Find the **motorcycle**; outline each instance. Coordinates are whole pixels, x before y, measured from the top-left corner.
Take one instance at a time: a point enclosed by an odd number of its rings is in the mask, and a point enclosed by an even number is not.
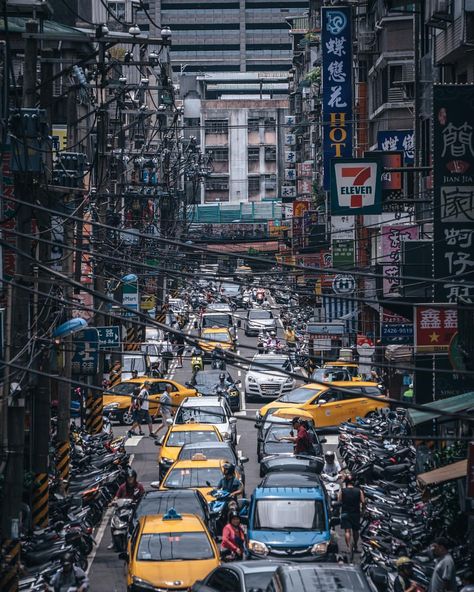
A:
[[[227,518],[230,511],[237,511],[241,518],[247,518],[248,514],[248,500],[244,499],[244,498],[238,501],[231,496],[231,492],[221,489],[213,489],[210,493],[215,499],[209,503],[209,508],[211,516],[214,518],[216,526],[216,532],[221,533],[224,527],[227,522]]]
[[[116,507],[110,523],[111,536],[114,548],[117,552],[122,552],[126,551],[127,545],[127,539],[129,524],[136,502],[134,499],[118,499],[113,503]]]
[[[326,490],[331,501],[337,501],[338,497],[341,487],[339,480],[339,475],[329,475],[322,472],[321,477],[322,481],[323,480]]]
[[[195,374],[199,371],[203,370],[204,366],[203,357],[201,352],[197,353],[193,353],[191,360],[191,365],[193,374]]]

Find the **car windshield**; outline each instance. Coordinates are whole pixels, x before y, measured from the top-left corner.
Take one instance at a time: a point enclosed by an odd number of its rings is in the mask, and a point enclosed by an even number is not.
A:
[[[277,370],[281,370],[285,372],[291,371],[291,366],[289,360],[286,358],[280,358],[276,359],[268,358],[259,358],[258,360],[254,360],[250,368],[250,372],[264,372],[267,370],[266,366],[269,366]],[[260,365],[265,365],[265,367]]]
[[[249,312],[249,316],[247,317],[251,320],[256,319],[272,319],[273,317],[272,312],[267,310],[254,310]]]
[[[347,381],[351,381],[351,377],[349,373],[345,370],[334,370],[318,369],[313,373],[312,378],[313,380],[321,382]]]
[[[170,561],[187,560],[185,561],[212,559],[214,556],[214,551],[206,534],[202,532],[177,532],[179,533],[170,532],[168,533],[161,533],[143,534],[140,541],[136,557],[137,561]]]
[[[212,487],[217,487],[217,486],[223,475],[219,467],[209,467],[191,468],[179,468],[171,469],[168,474],[163,483],[164,487],[174,489],[204,487],[209,487],[208,483]]]
[[[163,514],[167,512],[172,507],[179,513],[185,513],[196,514],[202,518],[205,518],[203,508],[195,491],[190,491],[188,495],[178,495],[174,494],[170,495],[166,492],[159,492],[166,495],[156,495],[154,492],[150,495],[145,495],[141,500],[135,512],[135,518],[138,520],[141,516]]]
[[[202,337],[204,339],[208,341],[221,342],[229,342],[232,340],[227,332],[206,332]]]
[[[344,370],[348,372],[352,377],[357,377],[358,373],[358,367],[354,366],[326,366],[324,369],[332,371],[337,371]]]
[[[186,444],[212,441],[213,442],[219,441],[219,438],[216,432],[212,430],[201,430],[199,431],[172,431],[169,435],[166,446],[175,447],[181,447]]]
[[[254,529],[279,530],[308,530],[321,531],[325,529],[325,517],[322,502],[318,500],[281,499],[257,500],[254,523]]]
[[[181,407],[176,414],[175,423],[178,424],[184,424],[193,421],[197,423],[216,424],[225,423],[225,416],[222,408],[217,406],[202,406],[200,407]]]
[[[198,372],[195,377],[194,386],[212,386],[217,385],[220,381],[220,371],[216,372]],[[231,382],[229,375],[226,375],[226,382],[230,384]]]
[[[303,403],[307,401],[312,398],[319,393],[321,389],[314,389],[299,387],[280,397],[278,401],[282,402],[295,403]]]
[[[221,327],[230,327],[232,324],[231,318],[226,314],[221,315],[217,314],[217,315],[213,314],[212,316],[208,316],[204,315],[202,322],[202,328]]]
[[[268,566],[268,568],[259,568],[263,571],[257,573],[253,573],[245,574],[244,578],[245,580],[245,590],[266,590],[267,587],[271,579],[273,574],[277,568],[278,564],[274,566]]]
[[[178,456],[178,460],[191,460],[194,455],[198,453],[201,453],[205,455],[207,459],[218,459],[230,462],[233,464],[237,464],[237,459],[235,455],[230,448],[226,447],[210,448],[204,444],[201,448],[194,447],[188,450],[186,446],[181,450]]]
[[[131,395],[131,394],[136,386],[141,387],[141,383],[131,383],[123,382],[109,389],[109,392],[118,395]]]

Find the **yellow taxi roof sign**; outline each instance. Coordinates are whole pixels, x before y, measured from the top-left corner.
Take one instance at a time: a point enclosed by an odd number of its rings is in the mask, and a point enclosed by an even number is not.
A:
[[[193,461],[206,461],[207,459],[207,458],[203,453],[199,452],[194,454],[191,459]]]

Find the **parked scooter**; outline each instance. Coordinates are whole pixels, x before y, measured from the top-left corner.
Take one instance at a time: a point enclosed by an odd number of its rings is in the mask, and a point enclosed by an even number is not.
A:
[[[113,503],[116,507],[110,523],[111,536],[114,548],[118,552],[122,552],[126,551],[127,545],[127,539],[130,520],[136,504],[136,500],[130,499],[118,499]]]

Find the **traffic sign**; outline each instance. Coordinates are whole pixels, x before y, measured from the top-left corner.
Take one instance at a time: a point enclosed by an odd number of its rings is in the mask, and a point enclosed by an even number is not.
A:
[[[332,283],[333,291],[337,294],[341,294],[348,295],[354,293],[356,286],[356,284],[354,276],[347,274],[338,274],[334,279]]]
[[[120,327],[116,326],[110,327],[97,327],[98,336],[99,344],[99,349],[119,349],[121,344],[120,333]]]
[[[74,351],[71,363],[71,370],[73,375],[80,375],[89,376],[98,373],[98,353],[99,343],[98,330],[95,328],[88,328],[73,335],[73,343]]]

